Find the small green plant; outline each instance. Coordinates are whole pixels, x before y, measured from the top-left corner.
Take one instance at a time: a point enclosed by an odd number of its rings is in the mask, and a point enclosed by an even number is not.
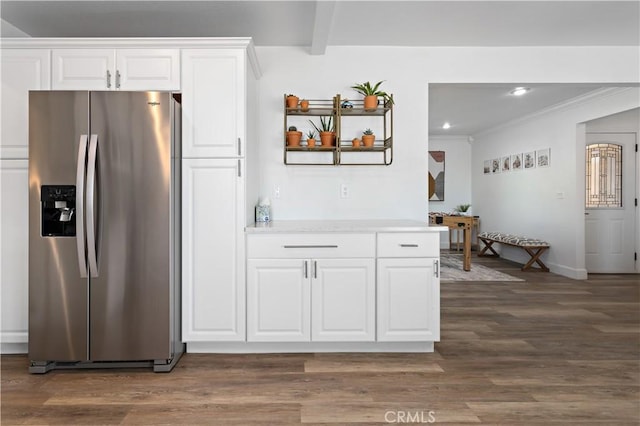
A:
[[[288,129],[288,131],[297,131],[297,127],[295,126],[290,126]]]
[[[315,139],[316,133],[316,131],[314,130],[309,130],[307,133],[307,138],[310,139]]]
[[[287,94],[286,97],[295,97],[295,95],[291,94]]]
[[[368,128],[362,132],[364,133],[362,134],[367,135],[372,135],[374,134],[372,130],[369,128]]]
[[[321,116],[320,119],[320,127],[317,126],[313,121],[309,120],[309,121],[318,133],[323,132],[330,132],[334,131],[334,128],[332,124],[332,116],[328,116],[328,117]]]
[[[468,211],[471,206],[471,204],[462,204],[455,207],[455,211],[462,213],[464,213]]]
[[[383,91],[379,90],[380,86],[385,80],[377,82],[373,87],[370,82],[366,82],[352,86],[350,87],[364,96],[370,96],[372,95],[381,97],[393,104],[393,100],[390,95]]]

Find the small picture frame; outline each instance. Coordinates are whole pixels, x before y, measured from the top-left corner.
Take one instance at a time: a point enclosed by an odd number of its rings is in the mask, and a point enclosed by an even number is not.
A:
[[[510,171],[511,167],[510,157],[509,156],[505,156],[501,158],[501,170],[502,172],[506,172]]]
[[[536,153],[536,161],[537,167],[546,167],[550,166],[550,150],[551,149],[547,148],[545,149],[537,150]]]
[[[500,167],[500,158],[496,158],[492,160],[491,161],[491,169],[492,173],[500,173],[501,168]]]
[[[532,152],[527,152],[523,153],[523,159],[524,169],[529,169],[534,168],[536,164],[536,160],[535,151],[530,151]]]
[[[514,171],[518,171],[523,169],[523,164],[522,155],[521,153],[519,154],[515,154],[511,155],[511,170]]]
[[[484,160],[483,170],[484,174],[490,174],[491,172],[491,160]]]

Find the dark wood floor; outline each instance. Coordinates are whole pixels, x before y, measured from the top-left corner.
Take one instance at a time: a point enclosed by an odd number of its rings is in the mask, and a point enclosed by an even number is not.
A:
[[[276,355],[185,355],[172,374],[156,374],[143,370],[83,371],[51,372],[45,375],[28,375],[26,356],[2,356],[1,425],[28,424],[136,424],[149,425],[172,424],[245,425],[268,424],[386,424],[390,422],[446,422],[456,424],[578,424],[637,425],[640,421],[640,281],[639,275],[594,275],[586,281],[576,281],[546,273],[521,273],[515,264],[498,259],[473,259],[522,278],[527,282],[489,283],[485,282],[442,284],[442,340],[433,354],[298,354]]]

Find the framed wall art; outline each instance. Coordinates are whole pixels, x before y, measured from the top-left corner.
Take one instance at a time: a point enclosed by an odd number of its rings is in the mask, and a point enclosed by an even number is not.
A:
[[[428,179],[429,201],[444,201],[445,165],[445,151],[429,151],[428,164]]]

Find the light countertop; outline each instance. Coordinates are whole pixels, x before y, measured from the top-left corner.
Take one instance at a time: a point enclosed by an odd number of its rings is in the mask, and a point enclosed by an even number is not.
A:
[[[447,231],[449,227],[429,225],[427,221],[423,222],[414,220],[282,220],[280,221],[273,221],[264,223],[260,222],[246,227],[246,233],[324,233],[333,232],[350,233],[373,232],[440,232]]]

